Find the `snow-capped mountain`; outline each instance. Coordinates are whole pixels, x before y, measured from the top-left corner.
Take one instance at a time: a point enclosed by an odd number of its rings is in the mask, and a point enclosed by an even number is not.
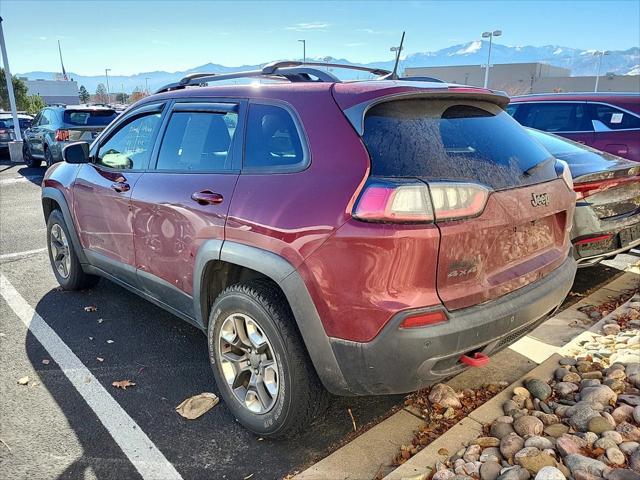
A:
[[[492,47],[492,64],[506,63],[543,62],[570,69],[573,76],[595,75],[597,64],[593,49],[579,49],[555,45],[535,46],[510,46],[494,43]],[[474,40],[465,44],[461,44],[435,51],[409,54],[401,61],[400,70],[408,67],[433,66],[486,64],[489,46],[487,41]],[[162,71],[146,72],[128,76],[110,76],[109,81],[114,91],[120,91],[122,84],[128,93],[135,88],[144,88],[146,77],[151,91],[165,84],[176,81],[189,73],[203,72],[223,73],[233,71],[258,69],[261,65],[247,65],[231,67],[213,63],[209,63],[185,71],[173,72]],[[633,47],[622,51],[611,51],[609,55],[603,57],[601,72],[606,73],[610,72],[619,75],[640,75],[640,47]],[[98,84],[104,82],[104,75],[84,76],[71,73],[70,76],[90,92],[94,92]],[[31,79],[52,79],[56,73],[52,72],[35,71],[17,75]],[[372,67],[391,69],[393,65],[392,60],[365,64]],[[334,59],[334,63],[353,63],[345,59]],[[349,73],[335,72],[342,77]]]

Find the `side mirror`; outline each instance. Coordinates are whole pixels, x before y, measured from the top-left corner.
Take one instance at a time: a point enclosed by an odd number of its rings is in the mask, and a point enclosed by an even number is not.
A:
[[[76,142],[68,145],[64,147],[62,152],[62,156],[65,162],[73,164],[80,164],[89,163],[89,144],[86,142]]]

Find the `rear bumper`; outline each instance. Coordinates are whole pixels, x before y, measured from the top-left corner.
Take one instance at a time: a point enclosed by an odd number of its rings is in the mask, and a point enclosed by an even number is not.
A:
[[[449,321],[440,325],[413,329],[398,329],[399,325],[405,317],[418,311],[403,312],[393,317],[380,334],[372,342],[362,343],[330,338],[334,355],[350,391],[340,393],[354,395],[404,393],[417,390],[453,375],[467,367],[459,361],[460,356],[471,351],[480,351],[488,355],[501,350],[529,332],[555,312],[570,290],[576,273],[576,261],[572,258],[568,258],[562,265],[542,279],[490,302],[448,313]]]

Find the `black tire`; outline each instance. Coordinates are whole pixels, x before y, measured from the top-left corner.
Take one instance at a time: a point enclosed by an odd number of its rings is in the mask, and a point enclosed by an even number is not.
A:
[[[55,162],[52,154],[50,148],[45,148],[44,152],[44,156],[45,162],[47,168],[51,167]]]
[[[299,433],[320,417],[326,408],[329,395],[322,385],[309,358],[287,301],[283,294],[276,286],[265,280],[253,280],[248,282],[230,286],[219,295],[212,308],[208,329],[209,356],[219,390],[227,406],[242,425],[259,436],[268,437],[279,437],[292,436]],[[224,320],[235,314],[248,315],[262,330],[272,349],[277,365],[279,388],[272,407],[268,411],[261,413],[254,413],[238,399],[225,378],[219,358],[219,350],[225,341],[219,337]]]
[[[73,246],[70,235],[61,211],[56,209],[51,212],[47,222],[47,243],[51,265],[55,276],[61,287],[65,290],[80,290],[92,287],[99,281],[99,277],[85,273],[83,270]],[[56,264],[56,258],[59,262],[66,257],[58,255],[54,259],[54,245],[59,245],[61,249],[67,252],[68,260],[61,272]],[[55,240],[58,236],[58,227],[62,231],[64,242],[59,242]],[[54,240],[52,245],[52,235]],[[65,270],[67,273],[65,277]]]
[[[23,151],[23,157],[24,161],[29,168],[37,168],[41,167],[41,160],[34,158],[32,155],[27,141],[24,141],[22,149]]]

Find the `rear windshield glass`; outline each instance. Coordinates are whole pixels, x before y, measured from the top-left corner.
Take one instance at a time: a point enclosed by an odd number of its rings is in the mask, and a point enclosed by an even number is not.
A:
[[[520,186],[552,179],[557,177],[552,157],[544,148],[532,139],[522,127],[497,105],[485,102],[423,99],[389,101],[374,107],[367,113],[363,139],[371,158],[373,175],[388,177],[416,177],[430,180],[470,181],[483,184],[496,190]]]
[[[82,111],[65,110],[64,115],[64,123],[67,124],[81,126],[107,126],[117,115],[114,110],[80,110]]]
[[[8,118],[4,119],[0,119],[0,128],[5,128],[9,129],[14,127],[14,123],[13,118]],[[28,119],[18,119],[19,123],[21,129],[25,129],[30,127],[32,122]]]

